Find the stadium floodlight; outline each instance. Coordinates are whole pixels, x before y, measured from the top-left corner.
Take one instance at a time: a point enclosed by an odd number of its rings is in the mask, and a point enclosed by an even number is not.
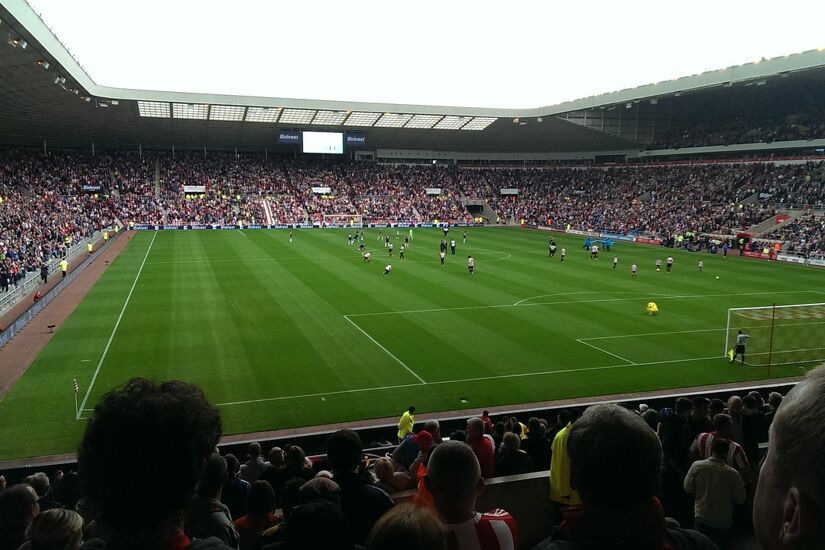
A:
[[[494,117],[475,117],[461,128],[461,130],[478,131],[486,129],[490,125],[498,119]],[[538,118],[537,121],[539,122],[543,122],[543,118]]]
[[[208,116],[209,105],[204,104],[174,103],[172,111],[174,118],[183,119],[189,119],[206,120]]]
[[[265,122],[276,123],[281,112],[281,109],[277,107],[251,107],[247,108],[245,120],[248,122]]]
[[[242,121],[244,117],[246,107],[241,106],[221,105],[211,105],[209,115],[209,120],[232,121]]]
[[[141,117],[164,118],[171,118],[171,113],[170,104],[165,102],[143,101],[138,101],[139,114]]]
[[[315,110],[293,109],[284,109],[278,122],[286,124],[311,124],[316,112]]]
[[[344,123],[344,126],[372,126],[380,117],[382,113],[362,112],[352,112]]]
[[[412,119],[413,115],[408,114],[385,113],[375,122],[374,127],[386,127],[401,128]]]
[[[465,116],[445,116],[439,123],[434,126],[435,129],[452,130],[457,130],[462,128],[462,127],[473,119],[473,117]]]
[[[441,115],[414,115],[410,121],[403,127],[408,128],[413,128],[428,129],[433,127],[437,122],[444,117]]]
[[[348,116],[350,112],[346,111],[331,111],[319,110],[316,114],[312,121],[312,125],[341,125]]]

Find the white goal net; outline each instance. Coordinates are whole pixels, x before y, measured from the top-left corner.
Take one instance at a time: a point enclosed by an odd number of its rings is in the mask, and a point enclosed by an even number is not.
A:
[[[733,308],[728,310],[725,347],[727,357],[735,347],[739,331],[748,336],[745,347],[745,365],[759,366],[807,364],[825,362],[825,303],[817,303],[745,308]]]

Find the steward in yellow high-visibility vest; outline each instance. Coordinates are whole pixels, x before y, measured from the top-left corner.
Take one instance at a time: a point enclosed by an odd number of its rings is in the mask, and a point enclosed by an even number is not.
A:
[[[87,250],[90,255],[93,253],[93,245],[90,241],[86,246]]]
[[[108,231],[104,231],[103,234],[103,240],[105,244],[108,241],[109,237]]]
[[[59,262],[59,266],[62,273],[62,276],[65,278],[67,274],[68,267],[68,263],[66,259],[64,258]]]

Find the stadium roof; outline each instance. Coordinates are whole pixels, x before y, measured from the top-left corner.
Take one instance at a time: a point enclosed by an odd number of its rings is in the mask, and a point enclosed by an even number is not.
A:
[[[291,145],[278,145],[276,130],[292,128],[365,132],[368,148],[433,150],[438,151],[500,151],[523,152],[616,151],[639,150],[640,144],[560,119],[553,115],[579,110],[674,95],[825,67],[825,51],[817,50],[699,74],[544,107],[528,109],[496,109],[447,106],[442,107],[205,94],[113,88],[97,85],[24,0],[0,0],[0,76],[0,143],[19,145],[79,146],[94,143],[99,147],[196,148],[254,150],[293,150]]]

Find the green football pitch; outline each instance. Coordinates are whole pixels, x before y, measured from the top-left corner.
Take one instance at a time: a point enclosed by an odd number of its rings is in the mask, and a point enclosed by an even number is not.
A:
[[[791,358],[772,368],[732,365],[723,358],[728,308],[825,302],[824,271],[814,268],[622,243],[591,261],[580,237],[555,235],[558,245],[567,249],[566,262],[547,257],[548,233],[510,228],[470,228],[464,245],[460,228],[451,230],[459,249],[441,268],[438,257],[439,229],[417,229],[404,261],[398,259],[399,242],[391,230],[395,252],[390,260],[374,229],[365,230],[365,244],[374,257],[369,265],[346,240],[347,230],[296,230],[291,244],[286,231],[240,230],[137,233],[0,404],[0,460],[75,451],[89,414],[102,395],[132,377],[177,378],[199,384],[224,417],[225,433],[233,434],[395,416],[412,403],[422,413],[721,383],[800,375],[818,357]],[[809,321],[793,332],[806,350],[821,345],[825,322]],[[673,273],[655,272],[655,260],[672,252],[675,260]],[[661,313],[651,317],[644,310],[647,302],[656,301]],[[78,379],[80,411],[76,413],[72,379]],[[469,275],[466,266],[468,254],[476,258],[476,274]],[[636,279],[629,274],[632,262],[640,266]],[[386,263],[394,265],[390,275],[382,274]],[[703,273],[696,268],[699,258],[706,262]],[[619,257],[618,269],[612,270],[613,254]],[[776,346],[776,358],[789,351]]]

